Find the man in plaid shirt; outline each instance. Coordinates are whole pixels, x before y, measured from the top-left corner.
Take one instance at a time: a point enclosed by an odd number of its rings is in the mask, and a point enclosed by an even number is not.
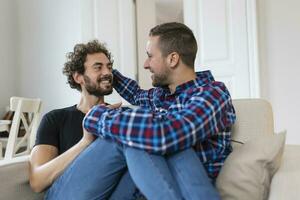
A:
[[[191,30],[185,25],[178,23],[167,23],[154,27],[150,32],[147,47],[148,56],[143,67],[151,72],[152,83],[155,88],[148,90],[142,90],[135,81],[122,76],[117,70],[113,70],[114,80],[113,86],[123,98],[132,104],[139,107],[133,108],[122,107],[113,109],[103,105],[98,105],[93,107],[86,116],[84,120],[84,128],[89,132],[100,137],[111,143],[117,143],[121,147],[133,180],[145,196],[150,199],[162,198],[166,199],[219,199],[218,195],[211,184],[217,176],[226,158],[231,151],[230,138],[231,127],[235,121],[235,114],[230,95],[223,83],[215,81],[210,71],[194,72],[194,65],[197,49],[197,43]],[[159,168],[167,177],[167,182],[175,191],[175,197],[162,196],[162,187],[159,178],[151,176],[152,168]],[[153,162],[154,166],[146,165]]]

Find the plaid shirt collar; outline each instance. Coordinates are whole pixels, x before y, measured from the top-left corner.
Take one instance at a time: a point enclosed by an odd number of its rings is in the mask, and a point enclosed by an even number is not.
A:
[[[175,91],[172,95],[168,87],[164,87],[165,95],[168,96],[177,95],[188,89],[196,87],[199,87],[214,81],[214,76],[213,78],[211,71],[209,70],[204,71],[196,72],[196,79],[192,80],[189,81],[177,86]]]

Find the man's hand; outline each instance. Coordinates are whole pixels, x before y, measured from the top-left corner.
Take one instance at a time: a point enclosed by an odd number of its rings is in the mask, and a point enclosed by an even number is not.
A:
[[[115,109],[121,107],[122,103],[123,102],[121,102],[114,104],[106,106],[110,109]]]
[[[90,133],[86,130],[83,128],[83,136],[81,140],[80,141],[83,145],[87,146],[93,142],[96,138],[96,136],[91,133]]]
[[[80,143],[84,145],[85,146],[87,146],[93,142],[96,138],[96,136],[91,133],[89,133],[84,127],[82,123],[83,129],[83,136],[81,140],[80,139]],[[122,104],[122,102],[114,104],[111,105],[108,105],[107,108],[111,109],[115,109],[119,108]],[[88,113],[87,114],[88,116]]]

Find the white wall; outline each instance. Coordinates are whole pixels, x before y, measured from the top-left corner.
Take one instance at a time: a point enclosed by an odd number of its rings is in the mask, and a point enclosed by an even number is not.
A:
[[[92,38],[96,38],[107,44],[107,47],[112,53],[114,61],[114,68],[119,70],[124,75],[133,79],[135,79],[137,75],[137,70],[136,41],[136,37],[135,30],[136,32],[135,17],[135,6],[132,0],[82,0],[82,22],[83,28],[82,32],[84,41],[89,40]],[[113,94],[105,97],[105,101],[111,103],[116,103],[122,101],[123,105],[128,103],[118,95],[114,90]]]
[[[65,77],[62,73],[62,69],[66,59],[65,57],[66,53],[72,51],[75,44],[97,38],[101,41],[107,42],[109,48],[115,56],[115,67],[128,76],[134,78],[136,74],[136,69],[135,34],[132,33],[135,31],[134,6],[132,0],[116,0],[112,1],[96,0],[25,0],[1,0],[0,5],[1,10],[0,49],[1,62],[0,67],[1,72],[0,79],[1,86],[0,109],[1,116],[5,106],[9,104],[9,97],[13,95],[37,98],[41,98],[43,102],[43,113],[53,109],[72,105],[78,103],[80,94],[75,90],[70,88]],[[108,102],[120,101],[122,99],[116,93],[106,98]],[[102,8],[110,8],[105,10]]]
[[[75,44],[81,41],[81,1],[79,0],[26,0],[17,0],[18,25],[19,29],[18,36],[19,37],[18,52],[19,57],[18,62],[18,68],[20,75],[20,80],[18,83],[18,91],[21,96],[42,98],[43,102],[43,110],[48,111],[55,108],[72,105],[77,103],[79,93],[75,90],[70,88],[66,83],[67,79],[62,73],[63,64],[66,60],[65,57],[66,53],[71,51]]]
[[[283,1],[275,0],[257,0],[258,4],[258,19],[260,44],[259,44],[261,72],[261,92],[262,97],[268,99],[272,104],[275,117],[275,130],[279,131],[287,128],[287,143],[300,144],[300,134],[299,130],[300,116],[300,41],[300,11],[299,13],[300,4],[300,0],[287,0]]]
[[[2,117],[5,111],[5,107],[9,105],[9,98],[14,95],[17,95],[16,90],[16,81],[18,78],[18,74],[16,70],[16,61],[17,57],[16,48],[17,39],[16,34],[16,26],[15,5],[15,0],[1,0],[0,5],[0,117]]]

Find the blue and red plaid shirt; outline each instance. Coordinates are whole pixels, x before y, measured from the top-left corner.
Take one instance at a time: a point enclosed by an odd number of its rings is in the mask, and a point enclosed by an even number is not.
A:
[[[151,153],[164,155],[174,153],[188,148],[193,147],[211,178],[216,178],[226,158],[232,150],[230,143],[231,137],[231,127],[234,123],[236,118],[230,95],[228,91],[223,83],[215,81],[210,71],[197,72],[197,78],[176,87],[175,92],[171,94],[168,88],[163,88],[159,87],[148,90],[141,90],[136,81],[123,77],[117,70],[113,70],[114,80],[114,87],[122,97],[132,104],[138,106],[137,108],[131,108],[123,107],[116,109],[110,109],[104,105],[98,105],[93,107],[86,116],[84,120],[84,127],[87,131],[99,136],[103,137],[134,148],[145,150]]]

